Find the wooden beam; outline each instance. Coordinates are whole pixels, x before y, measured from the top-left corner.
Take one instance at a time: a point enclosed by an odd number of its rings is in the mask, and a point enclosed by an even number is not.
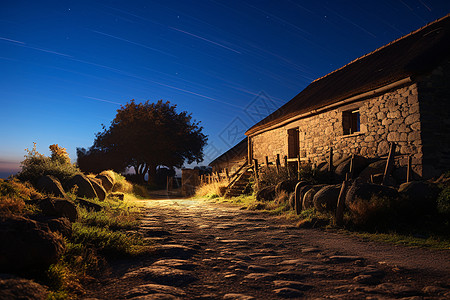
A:
[[[339,195],[337,205],[335,219],[336,217],[336,225],[341,226],[343,225],[343,215],[345,203],[345,198],[348,181],[343,181]]]
[[[394,159],[396,144],[392,142],[390,145],[390,148],[388,158],[386,163],[385,172],[384,170],[382,185],[386,185],[387,183],[388,177],[390,174],[393,168],[394,163]]]
[[[412,177],[412,156],[410,155],[408,155],[407,162],[407,172],[406,181],[407,183],[411,181]]]

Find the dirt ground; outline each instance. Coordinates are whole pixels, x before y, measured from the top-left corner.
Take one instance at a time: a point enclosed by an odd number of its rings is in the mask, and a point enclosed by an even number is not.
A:
[[[361,239],[323,230],[297,228],[287,221],[259,212],[243,210],[231,205],[210,203],[202,200],[184,199],[160,199],[156,200],[145,200],[145,216],[140,231],[147,239],[155,241],[159,246],[149,255],[138,259],[118,261],[111,265],[110,272],[89,287],[85,298],[112,299],[318,299],[450,299],[450,251],[440,251],[409,248],[365,241]]]

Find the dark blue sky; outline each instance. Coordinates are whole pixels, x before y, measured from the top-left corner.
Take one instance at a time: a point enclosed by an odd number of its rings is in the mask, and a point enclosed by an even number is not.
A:
[[[417,0],[337,1],[215,1],[23,1],[1,1],[0,8],[0,153],[0,173],[17,168],[25,152],[36,141],[38,151],[48,155],[48,145],[56,143],[66,148],[72,160],[76,159],[76,147],[90,147],[102,124],[109,125],[120,105],[132,99],[139,101],[164,99],[178,105],[179,110],[188,110],[204,127],[210,143],[206,151],[206,163],[244,137],[243,132],[261,118],[263,114],[285,103],[307,86],[312,81],[381,46],[449,13],[450,1]],[[260,115],[251,114],[259,109]]]

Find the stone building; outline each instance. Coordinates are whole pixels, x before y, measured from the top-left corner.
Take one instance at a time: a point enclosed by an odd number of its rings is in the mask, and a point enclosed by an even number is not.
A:
[[[213,168],[213,172],[221,172],[226,169],[229,171],[230,175],[240,168],[247,160],[248,150],[247,138],[245,138],[236,145],[218,157],[209,164]]]
[[[396,162],[397,166],[404,166],[407,162],[408,156],[412,155],[412,166],[416,177],[430,178],[450,169],[450,14],[436,21],[351,62],[344,66],[313,82],[291,100],[267,117],[250,128],[246,133],[249,142],[248,153],[249,159],[255,158],[262,162],[267,155],[272,162],[278,153],[293,160],[299,155],[301,160],[315,164],[325,161],[331,146],[337,157],[354,153],[368,157],[380,157],[387,154],[390,141],[397,145]]]

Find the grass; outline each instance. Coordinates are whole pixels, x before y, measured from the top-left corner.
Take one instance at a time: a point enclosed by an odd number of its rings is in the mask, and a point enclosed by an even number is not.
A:
[[[215,182],[208,184],[203,184],[199,186],[196,190],[195,197],[198,198],[204,198],[213,199],[218,198],[223,196],[225,189],[228,185],[229,182],[227,180],[223,180],[219,182]]]

